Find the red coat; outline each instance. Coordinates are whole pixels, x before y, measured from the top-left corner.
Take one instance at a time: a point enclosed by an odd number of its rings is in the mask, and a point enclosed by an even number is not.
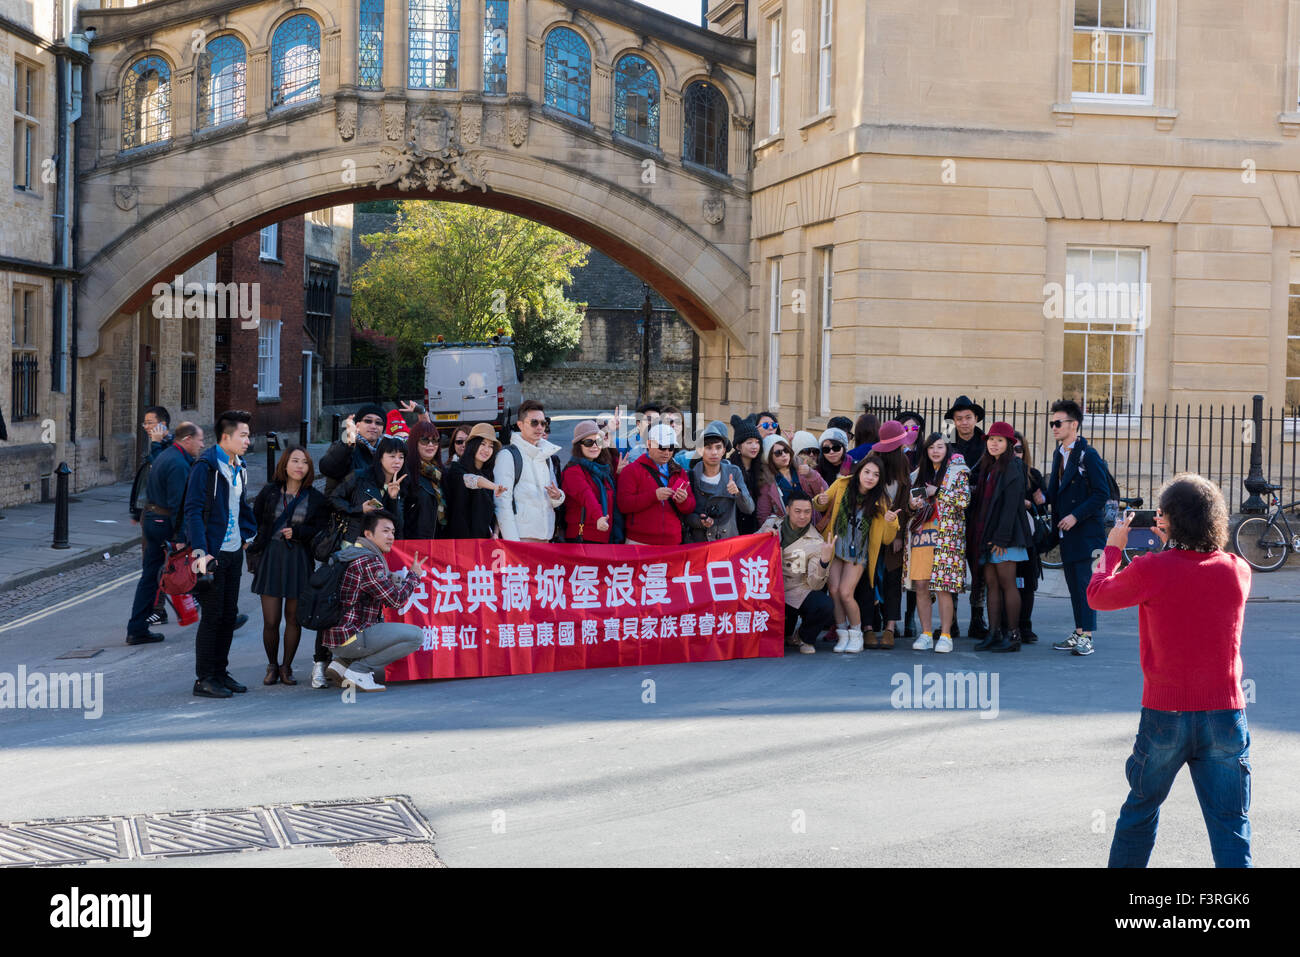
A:
[[[671,497],[661,503],[656,496],[656,489],[661,487],[659,471],[646,454],[629,464],[618,477],[617,490],[618,508],[624,514],[626,539],[650,545],[680,545],[683,538],[681,517],[691,513],[695,507],[695,499],[688,474],[675,464],[670,465],[668,488],[673,489],[686,488],[686,499],[678,504]]]
[[[565,494],[565,538],[572,539],[579,537],[579,524],[582,524],[581,538],[588,543],[609,543],[613,528],[612,511],[616,505],[615,485],[606,486],[607,509],[602,510],[599,495],[594,478],[591,473],[578,464],[570,464],[564,468],[561,477],[561,487]],[[598,530],[597,521],[603,515],[610,520],[610,528],[605,531]]]

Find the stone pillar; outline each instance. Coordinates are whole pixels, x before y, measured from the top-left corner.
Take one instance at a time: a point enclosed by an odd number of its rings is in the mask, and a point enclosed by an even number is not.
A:
[[[189,139],[197,126],[195,111],[194,68],[190,67],[174,72],[172,76],[173,87],[171,101],[172,122],[171,137],[174,142],[181,142]]]
[[[106,158],[118,152],[121,147],[121,112],[119,102],[119,88],[99,92],[98,97],[100,137],[99,142],[99,154],[101,158]]]
[[[322,97],[332,95],[343,81],[340,70],[340,51],[342,31],[338,29],[333,29],[322,37],[321,77],[320,89]]]
[[[526,94],[532,101],[540,104],[544,103],[544,55],[541,41],[529,36],[527,43],[526,67],[520,71],[526,78]],[[513,83],[514,67],[510,67],[512,85]]]
[[[250,125],[264,119],[269,107],[270,88],[269,65],[269,48],[264,46],[250,50],[248,58],[246,112]]]
[[[407,83],[407,25],[408,21],[407,0],[385,0],[384,17],[382,84],[385,90],[405,91]]]
[[[600,130],[609,131],[612,127],[611,68],[608,64],[596,62],[593,65],[590,116],[591,123]]]
[[[181,409],[181,351],[183,322],[200,320],[196,318],[189,319],[182,317],[165,318],[159,319],[159,332],[157,346],[157,384],[158,404],[173,409]]]
[[[737,178],[747,178],[749,173],[752,132],[752,119],[733,113],[730,118],[728,167],[728,175]]]
[[[662,93],[660,123],[660,148],[667,159],[678,160],[682,157],[683,143],[683,126],[682,97],[677,91],[664,89]]]
[[[341,6],[340,15],[341,27],[339,33],[339,86],[343,88],[357,87],[358,81],[359,18],[360,0],[349,0]]]
[[[460,40],[459,44],[460,60],[459,88],[463,91],[474,94],[481,94],[483,85],[483,49],[484,15],[483,0],[461,0],[460,11]]]
[[[529,56],[527,4],[526,0],[510,0],[507,47],[507,90],[509,94],[527,94],[529,90],[529,78],[528,74]]]

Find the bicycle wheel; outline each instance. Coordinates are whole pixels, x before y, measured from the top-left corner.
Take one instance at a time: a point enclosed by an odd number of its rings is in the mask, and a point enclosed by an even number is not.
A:
[[[1288,558],[1288,544],[1280,527],[1270,521],[1260,517],[1251,517],[1242,521],[1237,527],[1234,534],[1234,545],[1238,554],[1257,570],[1267,572],[1278,569]]]
[[[1047,568],[1058,569],[1062,567],[1063,563],[1061,559],[1059,545],[1057,545],[1047,552],[1040,555],[1040,560],[1042,565]]]

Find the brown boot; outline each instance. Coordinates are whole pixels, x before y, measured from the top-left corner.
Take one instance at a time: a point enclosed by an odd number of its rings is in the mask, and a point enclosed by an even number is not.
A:
[[[872,628],[864,628],[862,632],[863,636],[864,648],[871,649],[878,649],[880,646],[878,637]]]
[[[895,636],[894,630],[891,626],[887,626],[881,633],[879,647],[882,649],[893,649]]]

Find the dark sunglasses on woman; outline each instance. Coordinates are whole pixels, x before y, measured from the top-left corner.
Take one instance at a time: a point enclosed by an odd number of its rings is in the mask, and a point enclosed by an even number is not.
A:
[[[843,451],[844,447],[841,443],[836,442],[830,443],[821,447],[822,453],[826,454]]]
[[[585,448],[592,448],[600,445],[600,440],[595,438],[589,438],[580,441],[580,445]]]

